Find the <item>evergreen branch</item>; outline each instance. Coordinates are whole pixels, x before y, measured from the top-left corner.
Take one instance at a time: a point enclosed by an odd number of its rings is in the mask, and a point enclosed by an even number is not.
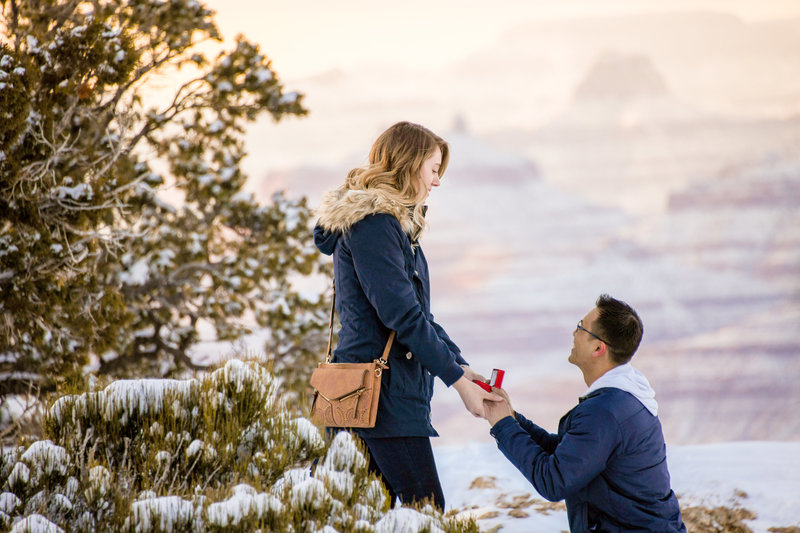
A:
[[[55,21],[51,23],[50,29],[46,35],[46,40],[52,40],[57,32],[64,24],[76,11],[82,0],[72,1],[73,2],[68,2],[61,5],[57,4],[54,5],[54,9],[60,9],[60,14],[54,17]]]

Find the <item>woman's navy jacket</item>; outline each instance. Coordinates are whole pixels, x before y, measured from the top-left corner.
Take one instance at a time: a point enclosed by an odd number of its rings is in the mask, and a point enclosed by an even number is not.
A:
[[[430,293],[428,265],[420,246],[411,241],[398,218],[408,214],[407,208],[387,212],[361,204],[370,199],[369,191],[350,191],[347,199],[357,205],[343,205],[341,191],[320,208],[323,213],[314,231],[315,244],[322,253],[333,257],[337,310],[341,324],[333,362],[369,362],[381,356],[391,330],[397,331],[388,362],[389,370],[383,373],[376,427],[357,431],[366,437],[438,436],[430,421],[430,402],[433,391],[433,376],[439,376],[448,387],[461,377],[464,371],[459,365],[465,363],[458,348],[434,320],[430,310]]]
[[[677,499],[671,488],[666,459],[666,449],[660,423],[631,393],[615,388],[601,388],[584,397],[579,404],[560,420],[558,434],[554,436],[517,413],[516,418],[509,416],[496,423],[491,431],[501,451],[523,474],[543,497],[551,501],[565,499],[571,532],[685,532]]]

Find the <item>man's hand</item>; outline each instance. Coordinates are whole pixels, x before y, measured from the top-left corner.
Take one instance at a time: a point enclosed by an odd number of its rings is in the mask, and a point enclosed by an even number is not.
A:
[[[492,427],[499,421],[508,416],[515,417],[515,413],[511,405],[510,398],[507,392],[501,388],[493,387],[492,392],[504,399],[500,402],[484,403],[484,409],[485,417]]]
[[[511,404],[510,398],[508,394],[504,389],[496,387],[492,387],[492,392],[502,397],[508,404],[509,408],[511,408],[513,413],[513,408]]]
[[[493,391],[499,395],[502,390],[504,398],[503,401],[497,402],[484,401],[484,416],[492,427],[499,421],[508,416],[514,417],[515,413],[508,400],[508,397],[502,389],[493,388]]]
[[[487,392],[467,378],[465,374],[454,383],[453,386],[459,394],[467,410],[475,416],[485,418],[484,409],[485,405],[503,401],[502,397],[492,393]]]

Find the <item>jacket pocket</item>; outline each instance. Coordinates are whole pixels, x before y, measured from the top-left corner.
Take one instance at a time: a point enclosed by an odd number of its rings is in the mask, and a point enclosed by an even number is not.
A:
[[[422,400],[426,400],[427,392],[427,384],[424,378],[425,371],[415,356],[408,360],[405,356],[401,356],[390,362],[390,371],[393,373],[391,387],[392,392],[402,397]]]

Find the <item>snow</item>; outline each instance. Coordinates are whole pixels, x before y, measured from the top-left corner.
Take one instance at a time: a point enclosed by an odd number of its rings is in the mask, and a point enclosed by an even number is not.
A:
[[[96,495],[101,497],[105,495],[111,487],[112,477],[108,469],[101,465],[97,465],[89,470],[89,480],[91,487]]]
[[[202,451],[205,445],[203,441],[198,439],[194,439],[186,449],[186,455],[190,458],[194,456],[198,453]]]
[[[322,464],[326,469],[341,471],[348,469],[358,469],[363,468],[366,464],[366,460],[363,454],[357,449],[353,437],[347,432],[338,432],[335,436],[333,440]]]
[[[311,421],[303,417],[301,417],[294,420],[293,422],[298,434],[301,438],[304,441],[313,449],[322,447],[325,444],[318,428]]]
[[[290,92],[281,96],[279,103],[282,104],[292,104],[296,102],[299,96],[300,95],[296,92]]]
[[[136,502],[131,505],[133,520],[133,530],[138,531],[150,531],[155,530],[167,532],[183,530],[182,524],[189,523],[195,513],[194,504],[177,496],[164,497],[147,499]]]
[[[144,285],[147,281],[149,277],[149,265],[146,258],[142,258],[131,266],[125,271],[120,273],[119,276],[121,282],[128,285]]]
[[[173,455],[169,452],[164,450],[162,450],[157,453],[155,457],[156,459],[159,463],[163,463],[170,460],[172,456]]]
[[[323,482],[315,478],[310,478],[291,487],[291,496],[292,506],[296,508],[311,508],[318,509],[324,507],[331,499]]]
[[[62,533],[65,531],[51,522],[45,517],[39,514],[33,514],[20,521],[15,524],[10,533]]]
[[[210,173],[206,173],[199,176],[197,176],[196,180],[202,185],[207,185],[211,183],[215,180],[215,175]]]
[[[154,262],[155,265],[160,267],[167,268],[174,266],[173,260],[176,255],[174,251],[168,249],[164,249],[156,252],[157,258]]]
[[[375,533],[415,533],[422,530],[428,530],[432,533],[440,533],[442,530],[433,523],[433,518],[410,508],[396,508],[391,510],[379,520],[375,527]]]
[[[30,480],[30,470],[27,465],[23,463],[17,462],[11,472],[7,480],[7,484],[12,487],[18,484],[27,484]]]
[[[69,406],[80,412],[87,410],[87,404],[95,402],[102,410],[105,420],[111,420],[121,416],[126,417],[133,412],[140,415],[162,408],[165,395],[185,395],[189,393],[194,380],[150,379],[139,379],[137,380],[117,380],[101,391],[80,396],[65,396],[58,399],[50,409],[50,413],[56,420],[61,421],[64,409]]]
[[[79,200],[83,198],[92,199],[92,188],[87,184],[79,184],[73,187],[60,186],[53,189],[54,191],[58,197],[58,198],[63,199],[68,196],[74,200]]]
[[[293,231],[298,225],[300,223],[299,210],[295,208],[287,208],[285,221],[286,227],[288,231]]]
[[[236,174],[239,168],[231,166],[223,167],[220,171],[220,177],[221,181],[225,182],[230,181]]]
[[[262,84],[269,81],[273,80],[273,73],[268,69],[263,69],[263,68],[254,72],[255,75],[259,84]]]
[[[311,478],[310,477],[310,469],[307,467],[303,468],[293,468],[286,471],[283,474],[275,483],[270,492],[275,495],[280,495],[288,484],[289,488],[300,484]]]
[[[61,494],[55,494],[53,497],[53,502],[54,506],[63,512],[67,512],[73,509],[73,505],[71,501],[65,495]]]
[[[770,527],[800,527],[800,504],[797,497],[800,492],[800,442],[729,442],[711,444],[668,447],[668,458],[672,487],[678,496],[682,506],[699,505],[708,507],[737,505],[755,512],[758,518],[746,522],[754,533],[767,533]],[[460,446],[434,447],[434,452],[447,504],[447,510],[453,509],[477,518],[482,531],[501,525],[503,533],[527,532],[534,533],[547,533],[569,529],[565,509],[537,511],[537,507],[550,506],[501,453],[493,443],[473,443]],[[509,514],[514,503],[527,502],[527,506],[519,509],[529,516],[517,518]]]
[[[344,472],[332,471],[318,466],[314,474],[315,478],[324,481],[326,486],[330,488],[333,494],[339,499],[346,499],[353,494],[355,485],[355,475],[349,472]]]
[[[21,500],[14,494],[9,492],[3,492],[0,496],[0,512],[4,512],[9,515],[21,504]]]
[[[233,496],[227,500],[210,504],[207,510],[209,522],[220,527],[235,526],[246,516],[254,513],[259,516],[263,516],[269,513],[279,513],[283,511],[283,506],[279,499],[270,494],[259,493],[250,486],[242,484],[233,488]]]
[[[66,474],[68,465],[70,460],[69,455],[65,449],[52,443],[50,440],[35,441],[22,455],[21,459],[32,465],[38,470],[42,470],[45,474],[49,475],[55,471],[62,475]]]
[[[755,533],[767,531],[769,527],[800,526],[800,442],[749,442],[686,446],[670,449],[669,460],[674,489],[682,501],[689,500],[707,505],[730,505],[731,500],[740,492],[747,494],[737,503],[756,512],[759,517],[749,523]]]
[[[231,203],[252,203],[254,200],[254,195],[250,192],[241,191],[231,196]]]
[[[39,49],[38,44],[38,40],[34,37],[30,35],[27,35],[26,38],[28,48],[30,53],[35,53],[40,50]]]

